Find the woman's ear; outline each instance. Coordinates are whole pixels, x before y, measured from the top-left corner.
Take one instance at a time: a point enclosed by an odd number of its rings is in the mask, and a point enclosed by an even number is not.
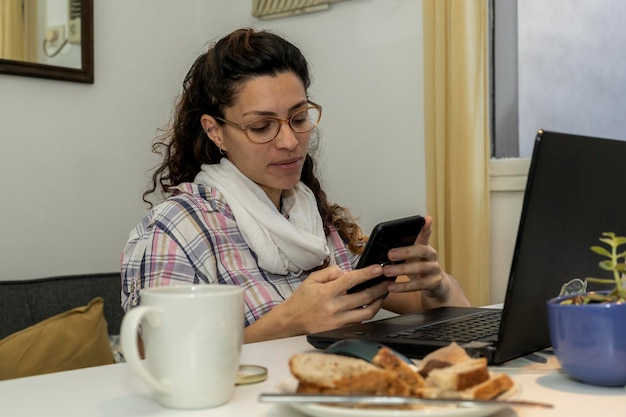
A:
[[[222,137],[221,132],[221,127],[213,117],[209,115],[202,115],[201,122],[203,130],[209,139],[221,150],[225,152],[226,151]]]

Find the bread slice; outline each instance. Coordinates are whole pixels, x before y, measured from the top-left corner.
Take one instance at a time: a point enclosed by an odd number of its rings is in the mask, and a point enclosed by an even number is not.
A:
[[[334,388],[336,384],[336,380],[345,377],[357,375],[361,375],[367,372],[380,372],[380,368],[365,361],[360,359],[337,355],[318,352],[294,354],[289,361],[289,367],[292,374],[298,380],[306,383],[328,388]]]
[[[354,375],[341,378],[335,382],[336,387],[333,393],[344,394],[380,395],[403,396],[409,396],[411,392],[409,385],[397,376],[394,372],[382,369],[378,372],[367,372],[361,375]]]
[[[398,377],[394,372],[384,369],[360,359],[345,356],[323,353],[312,352],[293,355],[289,361],[290,372],[299,382],[297,392],[318,393],[381,395],[410,395],[410,390],[408,384]]]
[[[488,400],[493,399],[512,388],[514,384],[511,378],[506,374],[502,373],[498,373],[490,376],[488,380],[460,392],[460,398],[469,399],[473,399]]]
[[[456,364],[470,360],[471,358],[464,349],[455,342],[452,342],[448,345],[438,349],[430,353],[423,358],[418,367],[418,371],[423,377],[427,377],[429,373],[432,369],[444,368],[448,366]]]
[[[450,390],[446,390],[433,386],[426,385],[417,391],[417,395],[421,397],[428,398],[466,399],[490,400],[495,398],[504,393],[513,387],[513,380],[506,374],[500,373],[490,375],[489,379],[469,388],[460,391]]]
[[[384,347],[378,350],[377,355],[373,358],[372,363],[377,366],[395,373],[399,379],[403,380],[409,387],[412,393],[414,393],[416,389],[425,385],[425,379],[419,374],[415,368],[405,362],[392,352],[389,348]]]
[[[489,372],[487,366],[487,360],[484,358],[478,358],[464,361],[444,368],[434,369],[429,372],[427,379],[428,384],[446,391],[460,391],[476,385],[489,379]]]

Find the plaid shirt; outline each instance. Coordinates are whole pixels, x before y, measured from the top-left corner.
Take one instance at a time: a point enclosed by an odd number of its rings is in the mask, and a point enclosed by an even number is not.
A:
[[[230,208],[218,190],[193,183],[183,183],[175,188],[171,197],[151,210],[131,233],[122,255],[122,306],[126,311],[139,304],[140,288],[180,284],[218,283],[239,285],[245,288],[245,308],[246,326],[257,320],[292,294],[309,273],[281,275],[273,274],[259,268],[255,254],[246,243],[239,230]],[[338,266],[347,271],[351,270],[357,257],[349,251],[336,230],[332,226],[328,240]]]

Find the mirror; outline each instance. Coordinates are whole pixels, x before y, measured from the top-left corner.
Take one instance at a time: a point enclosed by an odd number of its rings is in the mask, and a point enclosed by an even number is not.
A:
[[[94,83],[93,42],[93,0],[0,0],[0,16],[4,17],[0,29],[0,75],[5,74],[87,83]]]

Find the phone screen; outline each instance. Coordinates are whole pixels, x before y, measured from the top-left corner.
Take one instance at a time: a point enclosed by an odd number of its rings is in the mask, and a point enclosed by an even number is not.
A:
[[[413,245],[425,222],[424,218],[418,215],[387,221],[379,224],[374,227],[364,250],[357,264],[356,269],[362,268],[370,265],[377,264],[383,265],[391,263],[387,256],[390,249],[397,247],[401,247]],[[349,293],[357,292],[391,278],[382,275],[357,285],[347,291]]]

